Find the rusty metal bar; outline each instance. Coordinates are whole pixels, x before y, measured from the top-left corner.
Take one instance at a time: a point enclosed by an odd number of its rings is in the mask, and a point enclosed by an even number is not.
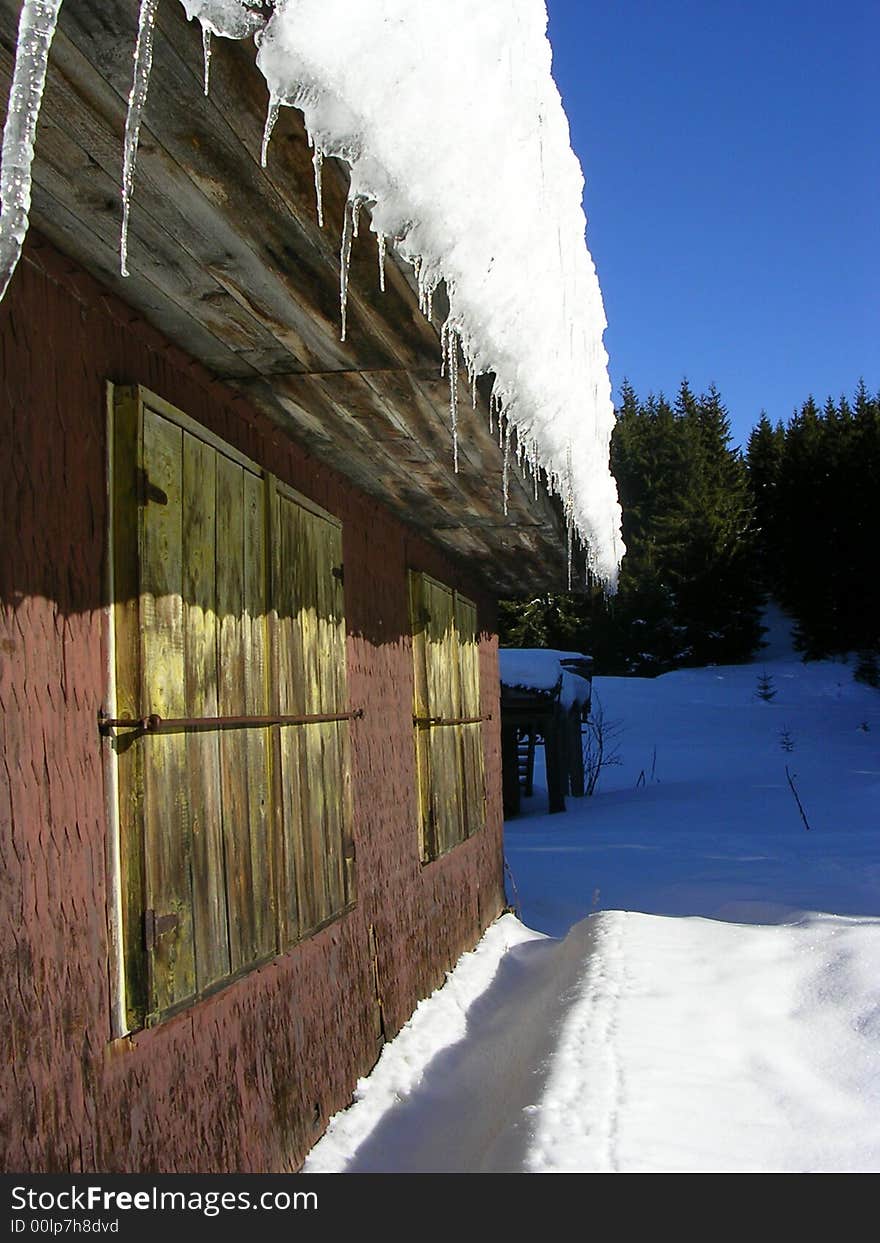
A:
[[[414,724],[422,726],[449,726],[481,723],[492,719],[492,714],[490,713],[485,715],[472,717],[461,718],[423,717],[413,716],[413,720]]]
[[[188,729],[218,729],[260,727],[275,725],[287,726],[361,719],[364,715],[363,708],[343,713],[325,714],[250,716],[227,716],[184,718],[164,718],[155,713],[141,718],[111,718],[99,712],[98,721],[99,730],[103,735],[114,729],[133,729],[145,733],[171,732]]]

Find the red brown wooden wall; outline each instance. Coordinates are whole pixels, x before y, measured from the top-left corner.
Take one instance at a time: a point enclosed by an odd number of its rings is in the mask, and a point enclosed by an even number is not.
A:
[[[502,906],[500,775],[494,611],[478,584],[327,468],[316,465],[294,443],[45,243],[33,237],[0,311],[0,906],[0,1029],[10,1057],[0,1084],[0,1165],[10,1170],[282,1170],[296,1168],[332,1112],[346,1104],[355,1081],[376,1060],[378,1032],[394,1033]],[[357,908],[300,946],[167,1022],[129,1038],[111,1040],[106,843],[108,831],[102,749],[96,725],[107,685],[105,382],[146,385],[342,521],[349,698],[366,716],[352,726],[354,825],[358,859]],[[419,863],[412,720],[413,688],[406,569],[421,569],[478,601],[483,711],[495,714],[486,731],[487,828],[426,868]]]

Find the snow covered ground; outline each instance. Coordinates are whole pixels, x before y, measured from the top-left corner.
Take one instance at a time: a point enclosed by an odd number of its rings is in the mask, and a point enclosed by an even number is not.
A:
[[[681,671],[656,679],[595,679],[607,720],[620,723],[620,764],[604,770],[594,798],[570,803],[567,815],[550,817],[540,788],[520,819],[508,823],[506,850],[523,917],[504,916],[414,1016],[310,1155],[305,1171],[880,1171],[880,694],[853,682],[851,667],[836,663],[803,664],[775,639],[756,665]],[[811,828],[806,828],[785,773],[788,766]],[[755,696],[765,670],[770,701]]]

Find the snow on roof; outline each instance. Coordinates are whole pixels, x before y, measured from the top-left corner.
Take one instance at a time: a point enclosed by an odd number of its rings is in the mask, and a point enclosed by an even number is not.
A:
[[[553,691],[561,681],[560,701],[565,708],[589,703],[591,696],[591,682],[581,675],[564,668],[561,661],[573,661],[591,663],[591,658],[582,653],[548,649],[527,649],[499,648],[499,659],[500,681],[507,686],[542,691]]]
[[[257,61],[270,90],[264,159],[274,117],[282,104],[301,108],[314,149],[319,218],[321,163],[328,154],[344,160],[351,169],[351,189],[341,247],[341,317],[344,336],[348,256],[362,206],[370,208],[370,226],[377,236],[380,271],[388,242],[415,268],[424,312],[442,280],[451,307],[443,333],[444,364],[450,377],[450,415],[456,464],[457,365],[460,353],[473,387],[477,374],[494,373],[493,405],[506,455],[514,432],[520,459],[536,474],[540,465],[564,506],[570,530],[588,545],[588,564],[596,576],[613,585],[622,551],[618,494],[607,463],[614,416],[603,336],[606,323],[598,279],[585,242],[581,168],[571,149],[567,120],[553,79],[544,0],[453,0],[420,4],[396,0],[279,0],[267,21],[257,0],[180,0],[188,16],[203,25],[207,90],[211,34],[238,38],[254,32],[259,46]],[[0,225],[0,257],[7,230],[11,260],[0,273],[0,291],[18,256],[29,200],[30,157],[48,50],[60,4],[24,0],[16,75],[29,89],[9,98],[14,140],[4,133],[4,220]],[[156,0],[142,0],[126,143],[123,198],[127,220],[140,118],[148,87]],[[28,17],[43,25],[38,38],[23,39]],[[14,211],[6,208],[14,176]]]
[[[544,466],[575,530],[589,542],[592,568],[604,579],[613,581],[622,551],[616,488],[608,468],[608,449],[614,419],[603,334],[606,323],[597,276],[585,243],[581,168],[570,147],[568,123],[553,79],[544,0],[452,0],[414,5],[408,0],[282,0],[261,38],[258,60],[275,101],[300,107],[318,156],[337,155],[351,166],[351,199],[371,203],[371,228],[416,267],[424,306],[442,279],[449,295],[448,351],[462,350],[469,373],[495,373],[495,398],[516,435],[525,461]]]

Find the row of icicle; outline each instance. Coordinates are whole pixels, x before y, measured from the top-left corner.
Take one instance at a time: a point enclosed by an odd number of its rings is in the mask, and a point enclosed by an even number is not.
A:
[[[46,78],[49,52],[63,0],[23,0],[10,98],[3,137],[0,182],[0,295],[2,299],[19,259],[26,234],[31,195],[31,173],[37,122]],[[128,232],[140,129],[149,86],[158,0],[141,0],[131,89],[126,118],[123,160],[120,271],[128,277]],[[459,430],[458,409],[459,351],[466,367],[475,409],[477,372],[463,327],[448,317],[441,330],[442,373],[448,375],[454,473],[459,472]],[[346,338],[348,292],[352,242],[358,235],[359,215],[367,200],[357,194],[346,201],[340,249],[340,294],[341,340]],[[503,455],[502,493],[504,515],[508,515],[511,447],[514,428],[504,397],[493,388],[489,398],[489,430],[494,433],[496,422]],[[571,453],[568,447],[565,481],[554,470],[544,472],[548,490],[562,498],[567,530],[568,582],[571,587],[574,534]],[[418,256],[411,261],[415,271],[420,309],[430,322],[433,314],[433,297],[441,277],[433,270],[428,276]],[[531,473],[537,500],[540,469],[536,439],[516,429],[518,465]],[[325,150],[311,134],[318,225],[323,228],[322,173]],[[270,139],[282,102],[273,96],[269,101],[261,151],[261,166],[266,167]],[[211,30],[205,18],[199,14],[203,38],[205,96],[210,92]],[[387,235],[377,233],[379,284],[384,293]]]

